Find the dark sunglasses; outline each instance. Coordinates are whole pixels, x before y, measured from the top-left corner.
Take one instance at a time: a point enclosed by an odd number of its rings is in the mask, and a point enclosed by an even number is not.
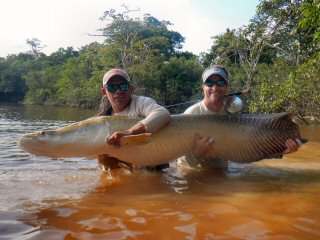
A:
[[[228,84],[227,83],[226,81],[222,79],[217,81],[214,81],[210,79],[207,79],[204,84],[208,87],[213,87],[215,85],[219,86],[217,87],[222,87]]]
[[[119,88],[122,91],[127,91],[129,88],[129,84],[127,83],[122,83],[124,84],[116,85],[107,85],[107,89],[108,91],[113,93],[117,91]]]

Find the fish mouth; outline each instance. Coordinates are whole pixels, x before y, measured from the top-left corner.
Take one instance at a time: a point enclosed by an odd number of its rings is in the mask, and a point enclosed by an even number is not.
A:
[[[30,141],[35,141],[35,139],[34,134],[27,134],[29,135],[25,135],[19,138],[19,146],[23,148],[23,147],[28,145],[29,142],[30,144]]]
[[[37,139],[37,135],[35,134],[28,134],[19,138],[18,143],[20,148],[29,153],[34,154],[40,150],[43,149],[41,142]]]

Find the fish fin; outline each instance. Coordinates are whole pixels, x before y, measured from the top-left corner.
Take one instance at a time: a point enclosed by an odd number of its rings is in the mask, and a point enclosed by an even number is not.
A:
[[[133,172],[133,168],[132,164],[119,160],[118,165],[118,166],[127,170],[131,172]]]
[[[106,171],[115,169],[120,167],[130,171],[131,172],[133,171],[133,167],[132,164],[125,162],[113,157],[111,157],[105,154],[101,154],[103,155],[99,155],[97,159],[100,167],[104,172]]]
[[[144,133],[142,134],[132,135],[124,136],[121,138],[120,145],[141,145],[149,143],[151,140],[151,133]]]
[[[99,155],[97,159],[98,159],[98,163],[102,171],[106,171],[110,169],[110,170],[114,169],[118,167],[118,159],[109,156],[105,154],[101,154],[103,155]]]

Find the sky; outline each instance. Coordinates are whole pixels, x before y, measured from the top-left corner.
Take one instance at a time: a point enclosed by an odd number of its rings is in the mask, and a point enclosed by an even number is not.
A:
[[[26,43],[26,40],[36,38],[40,40],[42,44],[47,46],[41,51],[48,55],[62,47],[63,48],[72,47],[76,50],[88,44],[96,41],[102,43],[103,37],[94,37],[89,35],[99,34],[98,29],[105,26],[106,22],[99,20],[105,11],[112,9],[122,12],[125,9],[120,5],[124,4],[130,7],[130,9],[140,9],[134,17],[138,17],[142,18],[144,14],[148,13],[160,20],[170,21],[172,24],[169,29],[179,32],[185,39],[183,46],[183,50],[192,52],[195,54],[202,52],[208,52],[213,43],[211,37],[225,32],[227,28],[235,29],[248,24],[250,20],[254,15],[260,0],[125,0],[121,1],[117,0],[1,0],[0,15],[0,57],[5,57],[10,54],[15,54],[31,50],[30,46]]]

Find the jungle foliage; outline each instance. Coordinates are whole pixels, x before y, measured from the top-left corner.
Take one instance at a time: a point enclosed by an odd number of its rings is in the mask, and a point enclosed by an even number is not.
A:
[[[27,104],[55,105],[97,109],[101,96],[100,92],[102,75],[111,68],[121,68],[126,70],[132,78],[137,94],[154,97],[160,104],[167,106],[201,99],[200,79],[203,70],[212,64],[222,64],[228,69],[231,80],[230,86],[232,91],[239,91],[247,88],[251,89],[251,96],[245,100],[247,104],[245,111],[257,113],[267,113],[283,111],[293,111],[302,117],[306,116],[320,118],[320,4],[319,0],[261,0],[253,17],[249,24],[238,29],[227,29],[224,33],[212,37],[213,43],[210,51],[199,56],[181,50],[184,42],[184,37],[178,32],[169,30],[170,22],[159,20],[147,13],[142,20],[130,17],[131,11],[126,5],[123,12],[119,13],[113,10],[105,11],[101,19],[105,24],[103,28],[99,29],[100,35],[105,41],[101,44],[94,42],[77,50],[70,47],[62,48],[48,56],[41,52],[45,46],[36,38],[26,40],[31,48],[30,52],[0,58],[0,102],[23,102]]]

